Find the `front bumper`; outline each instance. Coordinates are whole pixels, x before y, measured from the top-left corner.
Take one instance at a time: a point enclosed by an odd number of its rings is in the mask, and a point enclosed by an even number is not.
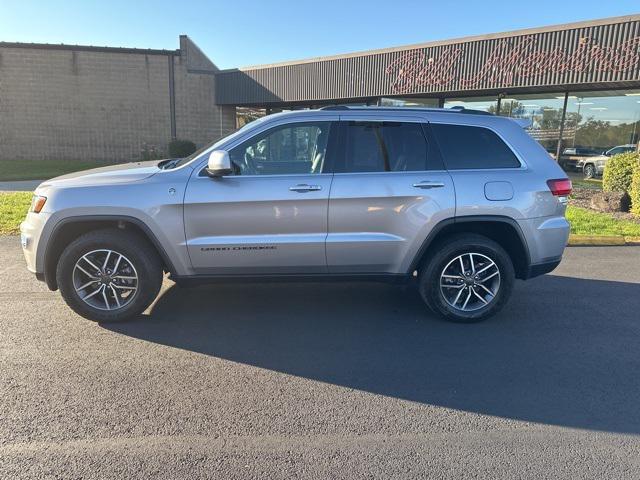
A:
[[[37,213],[29,212],[25,220],[21,223],[20,228],[21,244],[28,270],[36,275],[39,280],[44,280],[44,267],[42,259],[38,258],[38,251],[39,245],[44,228],[51,215],[51,214],[44,212]]]

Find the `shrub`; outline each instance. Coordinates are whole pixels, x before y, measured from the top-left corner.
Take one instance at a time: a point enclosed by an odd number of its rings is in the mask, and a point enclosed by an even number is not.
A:
[[[608,160],[604,169],[603,182],[603,190],[608,191],[629,192],[633,173],[635,169],[638,165],[640,160],[639,154],[635,152],[621,154],[615,155]]]
[[[637,215],[640,215],[640,164],[634,170],[633,174],[629,193],[631,198],[631,212]]]
[[[140,155],[143,161],[163,159],[165,157],[164,153],[161,149],[154,145],[144,143]]]
[[[172,140],[169,144],[169,154],[170,158],[182,158],[186,157],[190,155],[196,151],[196,146],[194,142],[187,140],[178,140]]]

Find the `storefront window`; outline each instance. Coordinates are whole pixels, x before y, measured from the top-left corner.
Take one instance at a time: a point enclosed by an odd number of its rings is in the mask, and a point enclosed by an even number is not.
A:
[[[607,91],[571,93],[568,100],[567,111],[567,127],[573,128],[571,137],[562,142],[565,147],[585,149],[597,153],[602,153],[619,146],[630,148],[638,143],[640,134],[640,90]]]
[[[459,107],[464,107],[462,108],[486,111],[490,113],[497,113],[498,102],[496,97],[467,97],[463,98],[449,98],[445,99],[444,108]]]
[[[500,115],[515,118],[527,119],[531,122],[528,133],[542,145],[552,156],[556,156],[561,123],[564,99],[564,93],[556,94],[541,94],[511,95],[501,99],[500,110]],[[574,137],[575,130],[575,119],[566,118],[563,135],[565,147],[568,140]]]
[[[380,99],[379,104],[380,106],[403,107],[412,107],[435,108],[439,107],[439,102],[440,102],[438,98],[423,98],[419,97],[411,98],[390,98],[384,97]]]
[[[262,117],[266,115],[266,109],[262,108],[236,107],[236,128],[241,128],[252,121]]]

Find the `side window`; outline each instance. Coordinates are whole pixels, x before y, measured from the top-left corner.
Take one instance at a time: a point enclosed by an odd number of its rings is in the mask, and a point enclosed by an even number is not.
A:
[[[609,155],[611,156],[619,154],[629,150],[625,150],[625,148],[621,147],[615,147],[609,151]]]
[[[252,138],[232,149],[229,153],[235,175],[257,175],[298,174],[321,173],[324,164],[330,130],[331,122],[306,122],[288,124],[275,127]]]
[[[520,163],[512,151],[497,134],[487,128],[470,126],[431,123],[430,125],[441,149],[448,170],[475,169],[518,168]]]
[[[344,158],[343,165],[337,166],[336,171],[341,172],[372,172],[395,171],[422,171],[430,169],[441,168],[432,156],[421,124],[412,122],[384,122],[351,121],[343,123],[344,133]]]

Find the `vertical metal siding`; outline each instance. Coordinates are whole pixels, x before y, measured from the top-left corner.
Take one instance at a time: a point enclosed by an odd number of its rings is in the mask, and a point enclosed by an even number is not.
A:
[[[485,90],[513,89],[557,86],[561,90],[577,85],[640,81],[640,60],[627,69],[601,69],[602,60],[598,60],[598,48],[609,49],[608,56],[613,55],[627,42],[640,38],[640,20],[621,23],[589,26],[458,43],[442,44],[414,49],[387,52],[244,70],[224,71],[217,74],[216,98],[219,104],[263,104],[287,102],[307,102],[374,97],[389,95],[433,94],[455,92],[481,92]],[[407,55],[421,55],[424,60],[423,72],[414,74],[412,88],[408,91],[393,89],[393,83],[400,69],[387,74],[385,69]],[[430,68],[444,68],[437,62],[445,62],[452,51],[460,48],[462,54],[454,66],[451,78],[446,75],[426,84],[422,81],[431,74]],[[550,58],[555,50],[564,52],[565,60],[572,68],[561,69],[562,61],[551,62]],[[504,64],[487,72],[487,62],[498,55]],[[534,74],[523,74],[523,65],[534,64]],[[635,56],[640,59],[640,44],[636,44]],[[487,73],[476,82],[470,81],[473,77]],[[580,56],[587,48],[590,57]],[[554,68],[543,68],[539,66],[550,64]],[[536,60],[539,64],[535,70]]]

